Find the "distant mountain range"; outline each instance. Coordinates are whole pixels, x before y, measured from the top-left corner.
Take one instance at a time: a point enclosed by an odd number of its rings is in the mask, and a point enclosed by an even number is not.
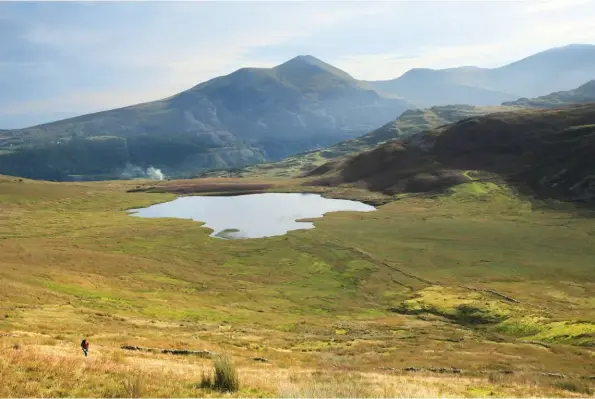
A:
[[[595,150],[595,104],[573,105],[563,109],[528,109],[497,113],[465,119],[458,122],[416,134],[405,140],[388,142],[372,150],[326,163],[310,173],[313,185],[330,185],[353,184],[389,194],[439,192],[458,184],[475,180],[505,181],[525,193],[538,197],[591,202],[595,201],[595,161],[593,157]]]
[[[464,104],[477,105],[497,105],[503,102],[516,100],[520,97],[533,97],[542,96],[552,92],[571,89],[595,78],[595,45],[583,45],[575,44],[544,51],[507,65],[493,69],[473,67],[463,67],[437,70],[414,68],[395,80],[369,82],[373,87],[382,92],[396,94],[423,108],[439,105]]]
[[[568,98],[582,96],[580,102],[589,98],[591,87],[580,88],[574,93],[555,93],[532,101],[524,98],[575,87],[595,77],[595,45],[573,45],[546,51],[500,68],[488,69],[469,67],[440,70],[413,69],[396,80],[381,82],[363,82],[338,69],[311,56],[300,56],[273,68],[243,68],[231,74],[213,79],[167,99],[77,117],[23,129],[0,131],[0,173],[35,178],[59,180],[82,179],[107,179],[141,176],[149,166],[161,169],[167,175],[178,177],[192,176],[209,169],[241,168],[247,165],[280,160],[300,152],[331,147],[318,153],[324,159],[346,154],[348,150],[366,149],[395,135],[407,134],[492,110],[474,108],[473,105],[505,102],[510,107],[534,107],[538,104],[568,103]],[[412,111],[419,105],[453,104],[458,106]],[[408,109],[402,119],[391,122]]]

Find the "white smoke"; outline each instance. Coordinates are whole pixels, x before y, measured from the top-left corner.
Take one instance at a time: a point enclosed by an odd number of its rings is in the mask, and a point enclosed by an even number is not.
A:
[[[145,169],[139,166],[136,166],[131,164],[127,164],[121,173],[120,176],[121,179],[135,179],[142,178],[140,179],[149,178],[155,180],[164,180],[165,176],[161,169],[158,169],[151,166],[149,168]]]
[[[164,175],[160,169],[157,169],[151,166],[146,171],[147,176],[154,180],[164,180]]]

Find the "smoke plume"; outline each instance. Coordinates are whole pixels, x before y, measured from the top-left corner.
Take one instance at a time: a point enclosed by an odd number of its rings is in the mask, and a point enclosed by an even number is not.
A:
[[[156,180],[163,180],[165,176],[164,175],[160,169],[157,169],[151,166],[151,167],[148,168],[146,172],[149,178]]]
[[[155,180],[164,180],[165,176],[161,169],[158,169],[151,166],[146,169],[141,168],[140,166],[136,166],[131,164],[127,164],[123,171],[121,172],[120,177],[122,179],[126,179],[149,178]]]

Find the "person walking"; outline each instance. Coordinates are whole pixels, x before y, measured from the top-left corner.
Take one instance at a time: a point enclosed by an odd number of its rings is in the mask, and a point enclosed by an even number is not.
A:
[[[81,345],[80,345],[85,356],[86,357],[88,356],[88,352],[89,344],[88,340],[86,338],[82,340]]]

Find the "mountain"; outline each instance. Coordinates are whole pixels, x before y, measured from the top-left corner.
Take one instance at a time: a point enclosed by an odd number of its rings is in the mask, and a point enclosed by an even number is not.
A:
[[[417,133],[470,117],[516,109],[510,106],[490,107],[478,107],[466,105],[450,105],[433,107],[426,109],[411,109],[404,112],[396,119],[360,137],[344,141],[323,149],[310,151],[294,155],[278,162],[251,166],[238,172],[243,176],[248,176],[252,175],[259,176],[267,175],[273,177],[296,176],[309,171],[333,159],[359,152],[369,150],[380,144],[402,137],[407,137]],[[228,176],[230,172],[220,171],[216,171],[205,174],[211,176]]]
[[[469,104],[482,106],[499,104],[505,101],[517,99],[520,95],[510,92],[505,92],[488,84],[479,84],[485,80],[486,70],[481,68],[471,67],[462,67],[439,70],[423,68],[412,69],[397,79],[384,81],[368,82],[375,88],[381,92],[402,95],[419,107],[425,108],[439,105],[462,104]]]
[[[595,103],[568,107],[563,109],[527,110],[491,114],[467,119],[442,127],[414,135],[405,140],[388,142],[368,152],[330,162],[314,170],[308,175],[315,178],[311,184],[328,186],[348,183],[391,194],[409,192],[436,192],[481,176],[502,179],[522,191],[541,197],[580,201],[595,201],[595,161],[592,156],[595,150]]]
[[[454,104],[495,105],[522,97],[533,97],[542,96],[552,92],[572,89],[585,82],[595,78],[595,45],[585,45],[575,44],[544,51],[507,65],[497,68],[462,67],[437,70],[431,69],[412,69],[395,80],[367,82],[373,87],[382,92],[398,95],[408,99],[420,107]]]
[[[548,95],[539,97],[532,99],[522,98],[516,101],[503,103],[505,104],[502,105],[519,107],[540,108],[554,108],[570,104],[577,104],[595,102],[595,80],[592,80],[576,89],[567,91],[563,91],[552,93]]]
[[[379,94],[367,84],[356,80],[346,73],[311,56],[299,56],[272,69],[244,68],[231,74],[207,81],[179,94],[162,100],[73,118],[33,127],[5,132],[0,137],[0,173],[36,178],[66,180],[78,175],[84,178],[116,178],[123,173],[128,177],[130,170],[143,170],[151,166],[162,169],[167,175],[186,176],[205,169],[235,167],[271,160],[277,160],[301,151],[328,146],[346,139],[356,137],[393,119],[411,105],[398,97]]]
[[[423,131],[437,128],[463,119],[492,113],[512,111],[523,108],[552,108],[575,104],[581,104],[595,102],[595,81],[591,81],[573,90],[553,93],[546,96],[530,99],[524,98],[511,102],[506,102],[499,106],[482,106],[458,105],[436,106],[425,109],[411,109],[406,111],[396,119],[363,136],[341,142],[324,149],[310,151],[289,157],[279,162],[248,167],[241,172],[241,176],[260,175],[267,175],[276,177],[295,176],[311,170],[333,159],[359,152],[370,150],[380,144],[399,138],[407,137]],[[224,175],[220,171],[213,174]]]

